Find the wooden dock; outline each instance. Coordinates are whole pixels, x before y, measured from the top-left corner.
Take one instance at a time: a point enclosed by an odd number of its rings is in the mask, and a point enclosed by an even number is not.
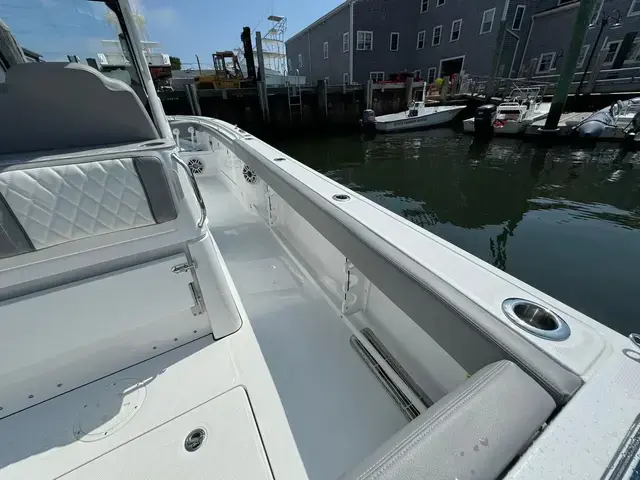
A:
[[[619,122],[616,126],[607,126],[599,137],[576,138],[577,141],[587,141],[624,142],[626,148],[636,149],[640,148],[640,139],[633,136],[627,138],[625,134],[625,129],[628,125],[628,121]],[[575,112],[573,113],[566,113],[562,115],[559,123],[557,133],[559,138],[569,138],[576,127],[595,112]],[[531,124],[525,132],[525,136],[531,138],[541,136],[545,134],[544,130],[545,120],[541,120]]]
[[[588,117],[594,113],[592,112],[572,112],[562,114],[558,126],[560,136],[566,136],[570,135],[574,128]],[[531,136],[541,135],[541,129],[543,129],[545,125],[546,119],[542,119],[535,122],[528,126],[525,132],[526,135]]]

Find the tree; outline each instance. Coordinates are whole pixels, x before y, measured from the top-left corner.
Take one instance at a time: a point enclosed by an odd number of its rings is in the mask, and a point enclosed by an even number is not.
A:
[[[181,68],[181,61],[179,57],[169,56],[171,66],[171,70],[180,70]]]

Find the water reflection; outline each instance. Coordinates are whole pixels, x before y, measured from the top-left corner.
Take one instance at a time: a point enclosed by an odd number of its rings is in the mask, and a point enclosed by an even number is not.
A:
[[[278,146],[294,157],[475,255],[625,333],[632,330],[634,287],[640,276],[634,267],[640,259],[640,251],[637,247],[640,233],[640,178],[637,155],[620,152],[613,144],[584,149],[567,146],[544,146],[508,139],[495,139],[489,143],[480,143],[451,130],[441,129],[426,132],[383,136],[367,141],[354,137],[288,142]]]

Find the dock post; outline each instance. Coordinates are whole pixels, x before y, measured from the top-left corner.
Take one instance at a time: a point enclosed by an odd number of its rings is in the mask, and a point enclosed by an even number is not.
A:
[[[407,106],[410,104],[413,99],[413,85],[414,81],[413,77],[407,77],[405,81],[405,102]]]
[[[191,114],[195,116],[196,114],[195,106],[193,100],[191,92],[189,85],[185,85],[185,94],[189,107]]]
[[[590,95],[595,87],[596,82],[603,65],[608,52],[605,50],[600,51],[595,63],[592,67],[591,73],[589,74],[589,78],[586,89],[582,92],[586,95]]]
[[[577,63],[584,40],[597,0],[582,0],[580,3],[576,21],[574,25],[573,35],[563,68],[562,73],[557,83],[549,113],[547,117],[543,131],[556,131],[558,126],[575,72]]]
[[[528,81],[531,81],[533,76],[535,75],[535,73],[538,63],[538,58],[536,57],[532,58],[527,68],[527,73],[526,77]]]
[[[258,66],[258,70],[259,72],[257,76],[256,86],[263,119],[266,123],[270,123],[270,119],[266,83],[265,79],[266,79],[264,63],[264,57],[262,45],[261,31],[256,31],[255,35]]]
[[[263,119],[266,123],[270,123],[270,115],[268,101],[267,90],[265,81],[257,81],[256,85],[258,97]]]
[[[370,79],[367,81],[365,95],[366,93],[366,109],[372,109],[373,97],[373,81]]]
[[[198,116],[202,116],[201,107],[200,107],[198,91],[195,84],[191,82],[191,84],[186,85],[187,90],[187,94],[191,97],[191,104],[194,115]]]
[[[317,80],[317,92],[318,106],[318,110],[324,118],[324,119],[328,119],[328,114],[327,91],[327,83],[323,80]]]

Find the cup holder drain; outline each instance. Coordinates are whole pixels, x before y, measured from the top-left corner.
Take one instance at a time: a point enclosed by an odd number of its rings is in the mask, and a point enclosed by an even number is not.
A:
[[[567,340],[571,333],[569,325],[559,316],[547,308],[543,306],[527,300],[516,298],[511,298],[506,300],[502,304],[502,310],[508,318],[521,328],[534,335],[548,340],[559,341]]]

